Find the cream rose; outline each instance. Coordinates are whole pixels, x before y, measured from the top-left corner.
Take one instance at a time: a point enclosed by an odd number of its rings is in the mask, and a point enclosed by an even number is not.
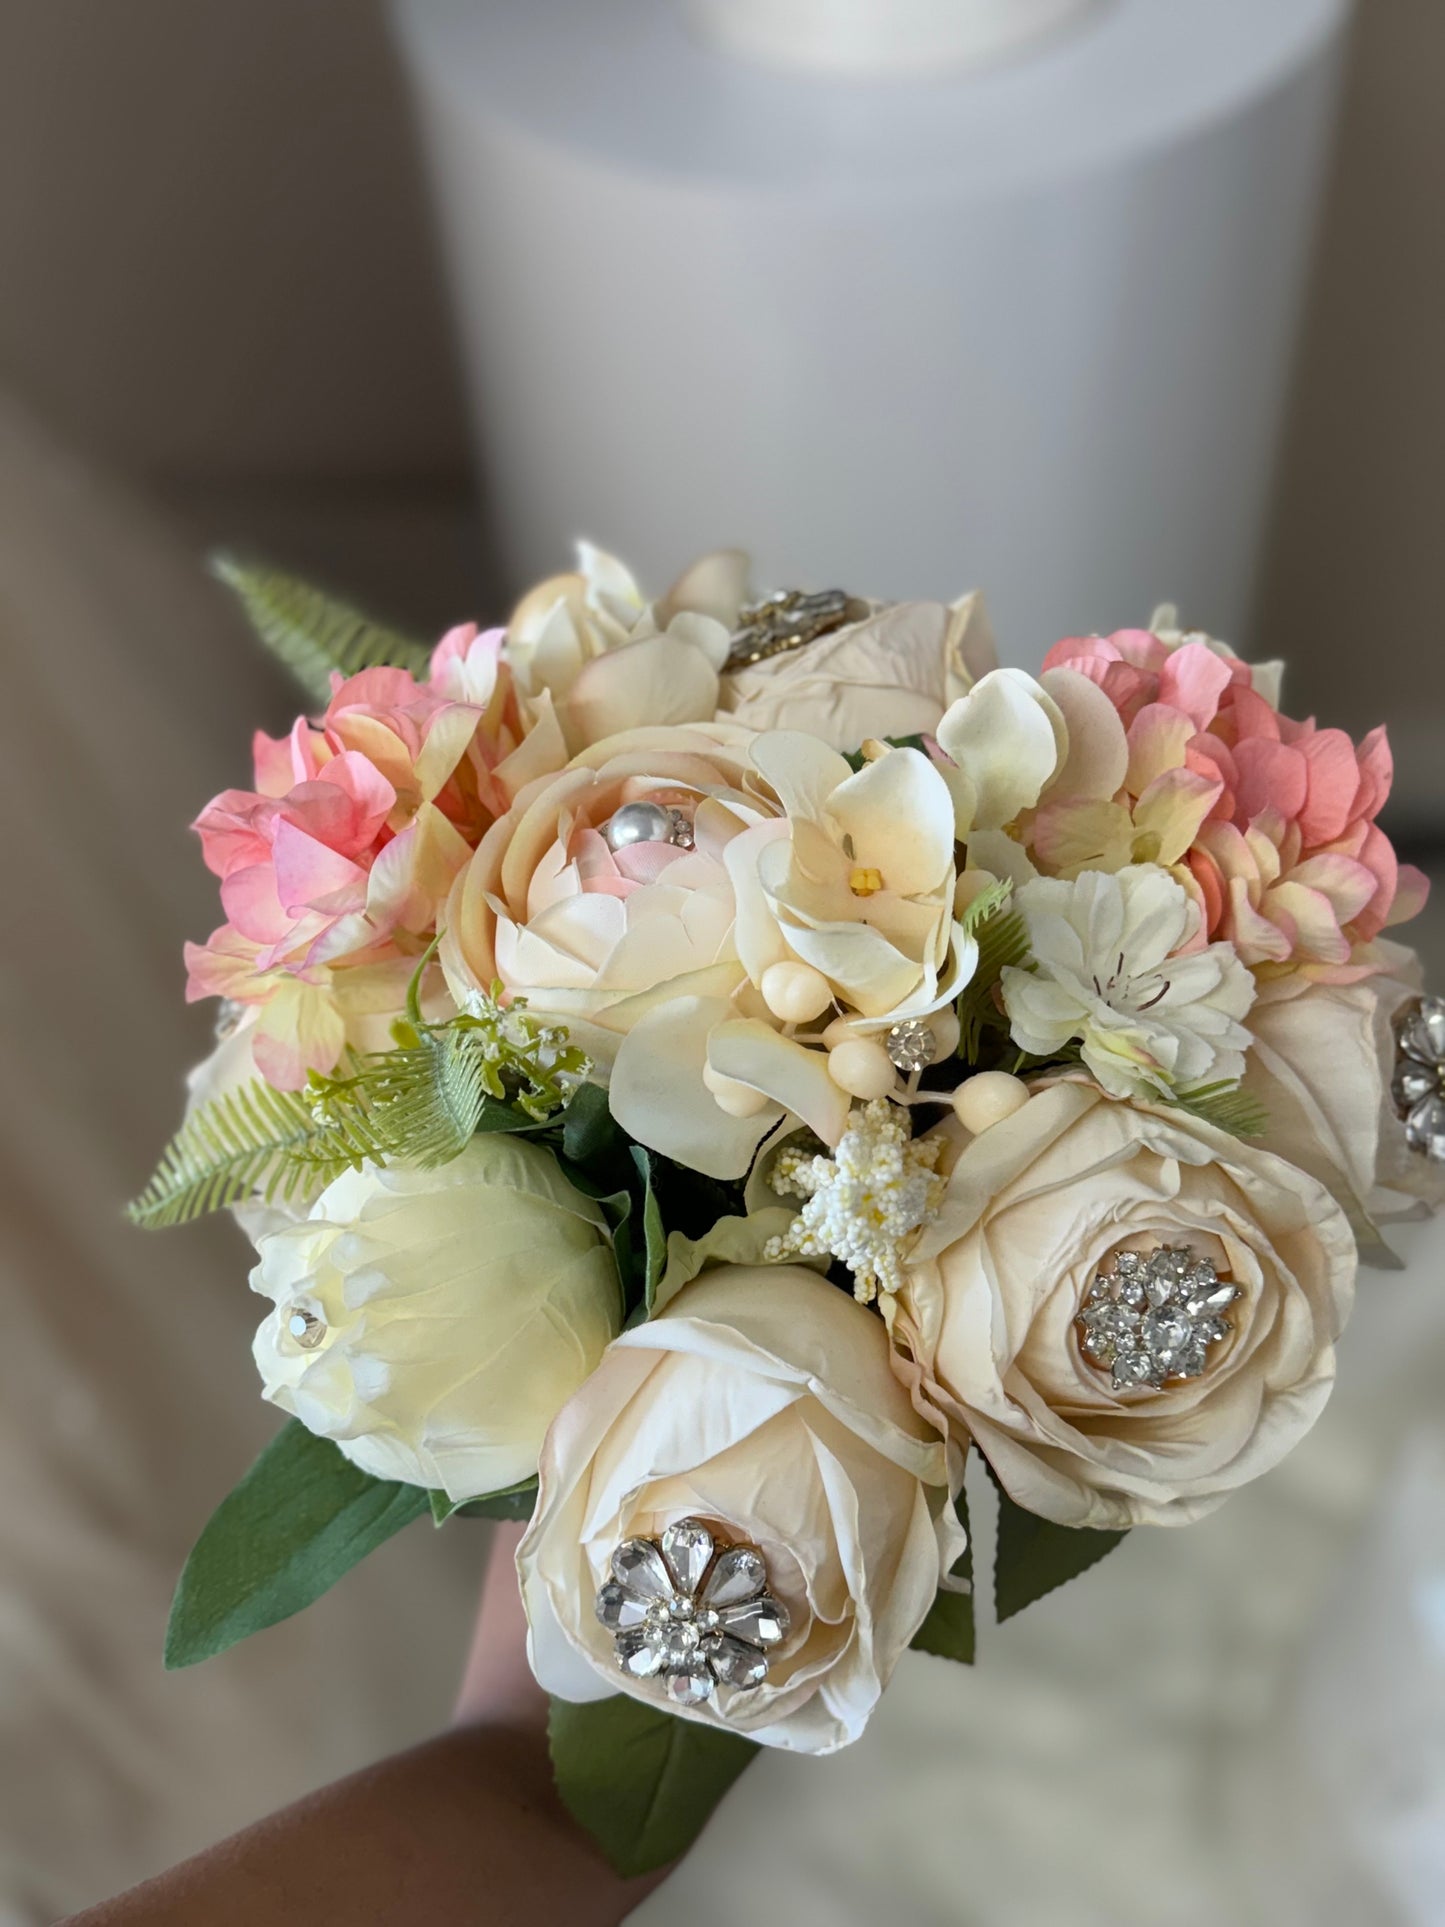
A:
[[[476,1138],[460,1156],[434,1171],[371,1167],[344,1174],[328,1187],[305,1220],[260,1235],[251,1288],[275,1301],[253,1344],[266,1398],[378,1477],[444,1490],[456,1502],[510,1487],[531,1477],[547,1425],[596,1364],[621,1324],[621,1294],[601,1211],[568,1182],[550,1154],[517,1138],[493,1135]]]
[[[1263,982],[1247,1024],[1252,1036],[1243,1088],[1260,1101],[1268,1118],[1268,1148],[1317,1177],[1343,1206],[1355,1227],[1366,1262],[1393,1263],[1375,1227],[1409,1213],[1422,1201],[1434,1207],[1445,1203],[1445,1167],[1411,1149],[1389,1093],[1396,1052],[1393,1024],[1400,1011],[1421,993],[1424,979],[1418,957],[1406,947],[1381,939],[1372,948],[1378,972],[1348,985],[1316,982],[1297,972]]]
[[[678,1518],[700,1516],[763,1553],[771,1592],[786,1607],[791,1627],[763,1685],[678,1710],[679,1716],[728,1727],[760,1743],[808,1753],[828,1753],[856,1739],[964,1544],[949,1498],[946,1446],[915,1410],[891,1371],[882,1322],[808,1269],[723,1266],[685,1287],[658,1318],[623,1335],[554,1422],[542,1453],[538,1506],[518,1556],[534,1671],[546,1690],[569,1700],[598,1699],[622,1690],[664,1704],[659,1687],[620,1672],[612,1637],[598,1622],[594,1604],[616,1546],[633,1537],[654,1537]]]
[[[1316,1180],[1270,1153],[1245,1145],[1177,1110],[1117,1102],[1083,1082],[1064,1081],[1036,1093],[1021,1110],[973,1140],[954,1164],[940,1212],[910,1257],[905,1284],[890,1309],[900,1369],[925,1409],[938,1409],[977,1443],[1010,1496],[1026,1509],[1065,1525],[1118,1529],[1141,1523],[1184,1524],[1214,1509],[1228,1493],[1277,1463],[1314,1423],[1334,1381],[1334,1344],[1352,1304],[1355,1245],[1342,1212]],[[1226,1313],[1233,1330],[1213,1344],[1201,1376],[1114,1392],[1110,1375],[1085,1359],[1076,1322],[1093,1280],[1119,1250],[1187,1246],[1242,1293]]]
[[[757,730],[803,730],[841,751],[855,751],[867,738],[900,737],[935,731],[948,705],[997,664],[994,639],[982,598],[976,592],[953,604],[910,602],[875,607],[869,615],[807,645],[722,674],[718,712]]]

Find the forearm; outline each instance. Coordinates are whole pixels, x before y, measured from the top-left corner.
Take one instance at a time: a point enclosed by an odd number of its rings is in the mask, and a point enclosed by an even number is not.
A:
[[[372,1927],[541,1927],[554,1921],[572,1927],[615,1927],[657,1882],[622,1882],[557,1802],[544,1745],[535,1731],[496,1726],[460,1728],[334,1784],[124,1895],[75,1917],[71,1927],[286,1927]]]

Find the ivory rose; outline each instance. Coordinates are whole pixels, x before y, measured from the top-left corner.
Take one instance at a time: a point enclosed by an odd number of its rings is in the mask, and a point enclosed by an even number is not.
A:
[[[1109,1529],[1190,1522],[1215,1508],[1229,1492],[1272,1467],[1300,1440],[1322,1409],[1334,1377],[1334,1345],[1351,1306],[1355,1268],[1354,1242],[1342,1211],[1313,1177],[1176,1109],[1116,1102],[1083,1081],[1061,1081],[1037,1092],[1021,1110],[973,1140],[954,1163],[940,1211],[910,1256],[904,1286],[889,1307],[899,1369],[924,1410],[940,1412],[981,1450],[1016,1503],[1063,1525]],[[1202,1376],[1115,1392],[1109,1374],[1086,1361],[1075,1321],[1095,1276],[1119,1250],[1186,1246],[1240,1289],[1228,1315],[1233,1330],[1213,1345]]]
[[[257,1332],[254,1351],[267,1399],[337,1445],[347,1458],[374,1476],[443,1490],[456,1502],[512,1487],[532,1476],[546,1426],[599,1360],[622,1320],[620,1288],[600,1208],[570,1184],[549,1152],[514,1137],[484,1135],[439,1169],[424,1171],[398,1166],[346,1172],[326,1189],[305,1220],[261,1234],[250,1284],[275,1304]]]
[[[1247,1023],[1252,1038],[1243,1088],[1260,1102],[1268,1121],[1267,1147],[1320,1180],[1342,1205],[1354,1226],[1366,1262],[1393,1263],[1376,1228],[1421,1203],[1445,1205],[1445,1167],[1411,1148],[1391,1097],[1390,1082],[1396,1056],[1394,1021],[1424,988],[1419,958],[1405,947],[1381,939],[1371,948],[1372,974],[1347,984],[1317,983],[1299,974],[1265,981]]]
[[[863,620],[847,625],[803,647],[725,671],[720,682],[719,713],[754,729],[805,731],[840,751],[854,751],[867,739],[934,733],[949,704],[997,665],[994,639],[982,598],[976,592],[954,603],[908,602],[875,607]]]
[[[595,1700],[623,1691],[765,1744],[805,1753],[828,1753],[856,1739],[964,1544],[951,1504],[946,1447],[892,1375],[882,1322],[808,1269],[726,1265],[685,1286],[658,1317],[623,1334],[554,1421],[542,1451],[537,1508],[518,1555],[534,1671],[546,1690],[568,1700]],[[720,1689],[719,1701],[673,1708],[653,1685],[620,1672],[611,1635],[598,1623],[594,1604],[616,1547],[694,1514],[762,1552],[772,1593],[786,1607],[791,1624],[765,1682],[749,1692]]]

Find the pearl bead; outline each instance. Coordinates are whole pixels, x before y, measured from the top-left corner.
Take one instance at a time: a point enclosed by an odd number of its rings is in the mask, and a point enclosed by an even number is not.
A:
[[[896,1071],[883,1045],[872,1038],[854,1037],[833,1047],[828,1055],[828,1071],[833,1082],[850,1095],[865,1100],[887,1096],[896,1086]]]
[[[958,1087],[952,1095],[951,1102],[955,1115],[964,1128],[977,1135],[1017,1113],[1029,1100],[1029,1090],[1022,1080],[1006,1072],[993,1071],[975,1074]]]
[[[850,1020],[843,1016],[837,1016],[831,1020],[821,1034],[821,1041],[824,1047],[830,1051],[839,1045],[854,1039],[859,1035],[854,1029]]]
[[[930,1013],[925,1020],[935,1039],[935,1063],[953,1055],[959,1043],[960,1029],[958,1018],[952,1006],[946,1006],[940,1010]]]
[[[705,1064],[702,1073],[703,1083],[713,1096],[719,1108],[727,1115],[738,1118],[745,1118],[756,1115],[771,1102],[765,1093],[716,1071],[710,1064]]]
[[[673,831],[672,818],[667,810],[656,804],[643,801],[636,801],[621,805],[604,826],[604,835],[609,848],[615,851],[637,842],[671,842]]]
[[[764,1000],[772,1013],[786,1023],[807,1023],[821,1015],[832,1001],[832,991],[827,979],[812,966],[796,961],[782,961],[769,966],[762,974],[759,987]]]

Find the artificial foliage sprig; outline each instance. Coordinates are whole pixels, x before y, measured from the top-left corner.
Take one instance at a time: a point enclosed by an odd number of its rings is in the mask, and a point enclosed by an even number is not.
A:
[[[565,1032],[529,1016],[520,1001],[503,1008],[496,986],[470,1010],[438,1024],[420,1021],[413,990],[408,1017],[396,1025],[397,1047],[387,1052],[350,1055],[343,1073],[313,1077],[301,1092],[278,1092],[258,1078],[195,1109],[170,1144],[144,1193],[128,1208],[131,1221],[148,1229],[183,1223],[251,1197],[268,1202],[309,1203],[343,1170],[401,1160],[429,1169],[457,1157],[485,1120],[489,1105],[505,1106],[510,1115],[496,1120],[503,1129],[555,1117],[592,1066],[585,1053],[567,1043]]]
[[[429,653],[425,646],[371,619],[306,582],[276,570],[250,564],[220,552],[210,559],[211,572],[234,592],[259,640],[291,671],[311,699],[323,707],[330,698],[332,672],[347,678],[373,666],[396,666],[422,677],[428,669]]]

